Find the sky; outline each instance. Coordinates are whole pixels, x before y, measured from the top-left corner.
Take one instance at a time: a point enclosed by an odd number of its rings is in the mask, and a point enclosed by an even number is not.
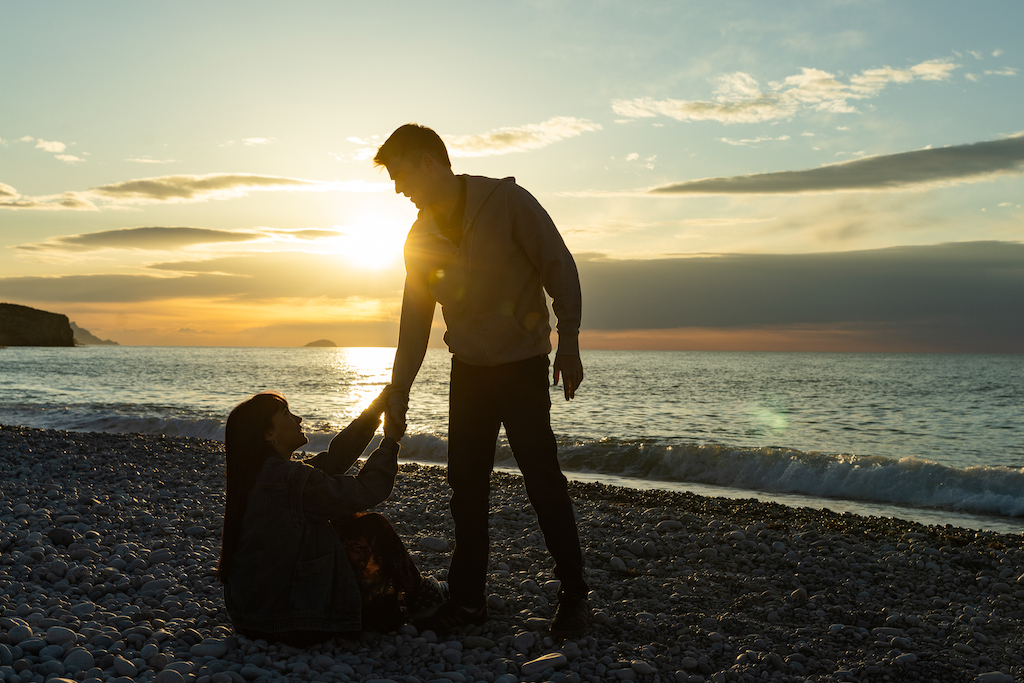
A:
[[[404,273],[401,251],[416,211],[370,159],[395,127],[410,121],[433,127],[447,143],[455,172],[517,179],[550,213],[577,261],[585,300],[580,345],[586,349],[970,352],[1024,353],[1024,43],[1024,2],[1005,0],[973,12],[960,2],[554,2],[201,2],[147,3],[98,1],[6,3],[0,29],[0,61],[7,66],[0,102],[0,300],[58,312],[99,337],[130,345],[296,346],[324,338],[344,347],[395,345]],[[431,344],[442,345],[443,322],[438,314]]]

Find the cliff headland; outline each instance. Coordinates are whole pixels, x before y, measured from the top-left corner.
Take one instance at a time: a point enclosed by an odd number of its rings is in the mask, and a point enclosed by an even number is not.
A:
[[[74,346],[74,334],[67,316],[40,310],[16,304],[0,303],[0,346]]]

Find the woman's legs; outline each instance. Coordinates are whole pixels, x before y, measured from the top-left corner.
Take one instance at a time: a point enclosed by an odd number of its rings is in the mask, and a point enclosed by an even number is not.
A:
[[[345,547],[362,597],[363,628],[386,631],[405,623],[407,617],[402,608],[406,608],[410,615],[419,618],[426,615],[420,614],[442,604],[447,594],[435,579],[422,577],[402,541],[386,518],[378,513],[360,513],[331,521]]]

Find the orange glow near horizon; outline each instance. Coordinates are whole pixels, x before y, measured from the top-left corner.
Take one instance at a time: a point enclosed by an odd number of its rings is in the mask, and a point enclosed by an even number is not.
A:
[[[59,307],[33,302],[23,304],[67,315],[70,320],[98,337],[127,346],[216,346],[297,347],[326,338],[339,347],[394,347],[397,343],[401,299],[363,299],[355,297],[343,300],[286,298],[261,301],[188,298],[111,304],[75,303]],[[581,350],[753,351],[782,352],[859,352],[902,353],[968,352],[972,350],[933,346],[886,327],[855,329],[834,325],[796,325],[738,329],[690,328],[614,330],[583,330],[580,334]],[[445,325],[438,306],[432,326],[429,347],[444,348]],[[1020,351],[994,346],[985,353],[1016,353]],[[557,333],[552,334],[552,345],[557,349]]]
[[[355,298],[340,300],[287,298],[264,301],[242,301],[199,299],[177,299],[154,302],[106,304],[80,303],[70,304],[59,311],[81,327],[102,339],[110,339],[124,345],[240,346],[298,346],[327,337],[340,346],[386,346],[395,344],[400,301]]]
[[[599,350],[662,350],[731,351],[818,352],[933,352],[937,349],[892,338],[884,332],[854,331],[822,325],[783,327],[731,329],[688,328],[646,330],[597,331],[583,330],[580,335],[580,348]]]

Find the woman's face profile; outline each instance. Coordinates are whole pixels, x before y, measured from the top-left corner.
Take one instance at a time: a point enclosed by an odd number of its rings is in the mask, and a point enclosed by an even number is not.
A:
[[[301,427],[302,418],[291,413],[287,406],[283,406],[271,419],[271,426],[266,433],[266,439],[280,455],[291,456],[296,449],[308,443],[308,439],[304,434]]]

